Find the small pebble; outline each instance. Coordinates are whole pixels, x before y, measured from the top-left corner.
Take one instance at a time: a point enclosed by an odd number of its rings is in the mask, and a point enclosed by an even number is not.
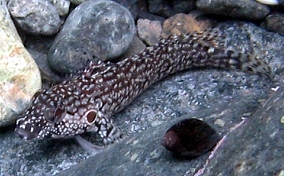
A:
[[[214,129],[206,123],[200,120],[191,118],[190,119],[186,119],[179,122],[171,127],[165,134],[161,144],[167,149],[175,154],[184,158],[190,159],[195,158],[210,150],[216,145],[220,138]]]
[[[196,20],[196,17],[200,14],[196,14],[192,13],[187,15],[188,14],[179,13],[167,19],[163,22],[163,25],[162,38],[167,38],[171,35],[175,35],[174,34],[178,35],[192,33],[197,31],[200,32],[212,27],[213,25],[211,24],[212,22],[208,20],[199,20],[201,21]]]
[[[59,4],[55,5],[48,1],[44,0],[31,0],[27,1],[17,0],[11,0],[9,1],[8,2],[8,8],[11,15],[18,26],[26,32],[29,33],[36,35],[52,35],[58,32],[60,27],[61,27],[62,22],[60,18],[59,13],[63,13],[67,14],[69,6],[68,3],[65,3],[67,7],[65,7],[65,9],[67,8],[67,12],[59,12]]]
[[[159,42],[160,38],[160,35],[162,30],[162,26],[160,21],[151,21],[147,19],[139,19],[137,22],[137,29],[139,37],[147,44],[150,45],[154,45]]]
[[[268,15],[265,19],[265,21],[260,25],[270,31],[276,32],[282,35],[284,35],[284,14],[282,13],[273,13],[275,14]]]
[[[282,116],[281,119],[281,123],[284,124],[284,116]]]

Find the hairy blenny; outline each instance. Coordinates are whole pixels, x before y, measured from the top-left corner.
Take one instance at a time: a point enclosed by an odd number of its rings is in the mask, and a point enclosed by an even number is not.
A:
[[[207,31],[191,34],[178,36],[174,35],[166,39],[162,39],[157,45],[148,47],[139,53],[133,56],[116,63],[108,63],[100,62],[92,63],[83,71],[82,75],[54,86],[47,90],[43,90],[35,95],[29,108],[17,119],[15,132],[25,139],[42,138],[52,137],[53,138],[70,137],[79,135],[85,132],[93,132],[98,133],[106,144],[120,138],[121,134],[113,122],[112,115],[123,109],[126,106],[137,96],[154,83],[174,73],[193,68],[203,68],[236,69],[257,73],[266,74],[270,74],[270,67],[265,61],[258,58],[252,54],[245,54],[226,49],[218,41],[223,33],[219,31],[207,30]]]

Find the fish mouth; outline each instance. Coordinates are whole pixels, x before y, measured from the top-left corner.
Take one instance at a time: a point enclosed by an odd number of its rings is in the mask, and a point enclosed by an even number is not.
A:
[[[32,139],[37,138],[38,134],[34,133],[32,133],[29,131],[19,127],[16,127],[15,132],[19,137],[25,139],[25,140],[29,140]]]
[[[37,138],[37,139],[42,138],[39,134],[41,130],[40,128],[35,128],[32,130],[28,128],[22,128],[19,126],[18,125],[15,129],[15,133],[21,138],[26,139],[24,140],[29,140]]]

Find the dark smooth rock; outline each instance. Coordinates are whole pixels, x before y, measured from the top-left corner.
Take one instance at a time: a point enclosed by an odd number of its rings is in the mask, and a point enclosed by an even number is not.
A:
[[[284,124],[280,122],[283,117],[284,111],[283,107],[284,101],[284,94],[283,87],[280,87],[269,100],[264,103],[264,106],[260,107],[254,115],[242,126],[228,134],[225,140],[217,150],[215,156],[210,160],[209,164],[205,169],[204,176],[219,175],[249,175],[253,176],[262,175],[282,175],[284,166],[284,137],[283,139]]]
[[[131,43],[134,35],[136,31],[135,30],[134,20],[131,14],[127,9],[115,2],[106,0],[100,0],[98,1],[90,1],[83,3],[76,7],[68,17],[62,29],[56,38],[48,54],[48,61],[53,69],[60,73],[71,73],[85,68],[87,62],[91,60],[102,59],[100,60],[112,59],[122,55],[127,50]]]
[[[284,35],[284,14],[279,14],[279,13],[277,14],[273,14],[269,15],[265,18],[265,22],[262,23],[262,26],[268,30],[279,33],[279,34]]]
[[[187,13],[195,8],[195,5],[193,0],[176,0],[169,2],[170,1],[158,0],[148,0],[148,7],[150,12],[164,17],[168,17],[172,16],[177,13]]]
[[[263,20],[270,11],[269,8],[265,5],[259,3],[254,0],[239,1],[231,0],[217,0],[213,1],[209,0],[197,0],[196,3],[197,8],[207,13],[230,16],[230,17],[241,18],[252,20]]]
[[[41,76],[43,83],[43,88],[46,88],[50,86],[50,84],[56,84],[60,82],[62,82],[63,78],[59,77],[50,67],[47,60],[47,55],[50,47],[55,37],[55,36],[49,37],[51,36],[44,36],[46,37],[40,36],[29,36],[26,40],[24,44],[31,55],[36,62],[41,72]]]
[[[148,0],[148,8],[151,13],[159,15],[165,17],[169,17],[177,13],[179,13],[173,9],[169,4],[167,1],[161,0]]]
[[[149,12],[148,7],[147,1],[140,1],[138,6],[138,10],[139,12],[137,17],[139,18],[137,19],[146,19],[154,21],[154,20],[158,21],[162,21],[161,22],[165,20],[165,18],[158,15],[156,15],[152,13]]]
[[[131,13],[134,19],[136,19],[136,18],[138,14],[138,9],[137,11],[138,7],[138,0],[113,0],[116,2],[127,8]]]
[[[217,133],[210,125],[203,121],[195,118],[190,118],[180,121],[167,130],[165,134],[161,143],[164,147],[178,156],[184,158],[189,159],[193,159],[203,154],[213,148],[217,143],[220,139]]]
[[[193,0],[174,0],[172,3],[173,9],[174,9],[179,13],[188,13],[193,10],[195,9],[195,1]]]

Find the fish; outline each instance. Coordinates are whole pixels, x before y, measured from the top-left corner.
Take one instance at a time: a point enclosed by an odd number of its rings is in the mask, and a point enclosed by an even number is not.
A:
[[[220,38],[225,37],[224,32],[216,30],[206,30],[202,32],[196,32],[191,34],[173,35],[165,39],[161,39],[159,43],[155,45],[147,47],[142,51],[132,56],[115,63],[99,61],[90,63],[84,71],[80,75],[68,80],[62,82],[49,88],[36,93],[31,101],[30,105],[19,117],[16,122],[15,132],[21,137],[27,140],[31,139],[56,138],[77,137],[86,132],[92,132],[97,134],[101,137],[104,144],[109,144],[121,139],[123,136],[118,127],[114,124],[112,116],[120,111],[133,101],[133,100],[150,86],[168,76],[182,71],[203,68],[235,70],[265,75],[271,75],[271,70],[270,65],[263,59],[260,58],[253,53],[243,53],[228,49],[220,42]]]

